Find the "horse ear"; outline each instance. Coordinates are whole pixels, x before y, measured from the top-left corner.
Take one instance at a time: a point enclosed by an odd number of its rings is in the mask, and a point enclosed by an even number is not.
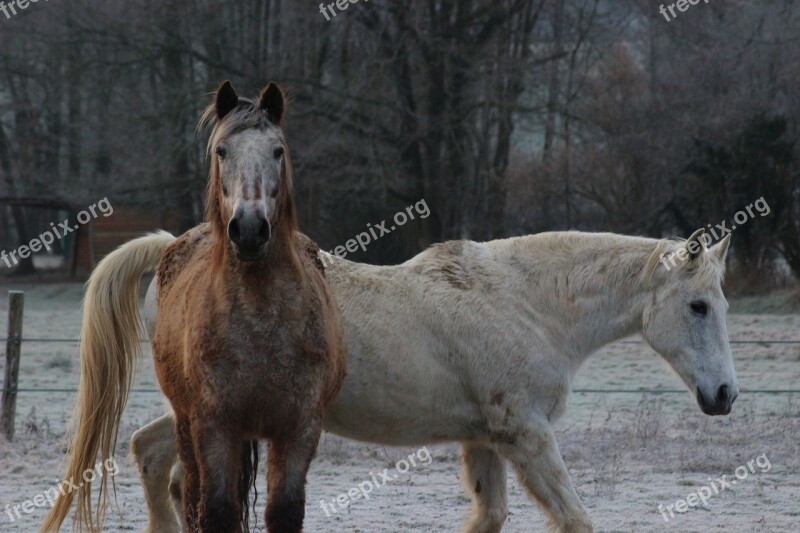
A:
[[[276,124],[279,124],[284,112],[284,97],[282,92],[278,86],[271,81],[266,88],[262,92],[260,98],[260,108],[266,111],[270,121]]]
[[[708,240],[710,243],[710,238],[705,234],[705,230],[702,228],[695,231],[686,241],[685,246],[689,261],[692,261],[698,258],[704,251]]]
[[[219,120],[223,118],[238,105],[239,98],[237,93],[230,81],[225,81],[220,87],[216,93],[215,106],[216,113]]]
[[[710,249],[722,262],[724,265],[730,243],[731,234],[729,232],[720,242],[715,245]]]

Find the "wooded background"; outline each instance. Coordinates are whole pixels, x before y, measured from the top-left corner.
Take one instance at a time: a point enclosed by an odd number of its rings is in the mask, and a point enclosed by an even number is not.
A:
[[[652,236],[688,236],[693,230],[726,219],[763,196],[772,210],[735,230],[733,241],[737,270],[749,282],[767,282],[800,273],[800,145],[800,1],[703,1],[669,22],[658,12],[658,2],[639,0],[360,0],[328,22],[314,0],[60,0],[33,4],[9,20],[0,13],[0,198],[54,199],[81,208],[106,196],[113,205],[143,205],[176,212],[186,228],[200,221],[207,170],[204,134],[194,131],[199,114],[220,82],[230,78],[242,94],[254,95],[272,79],[292,95],[286,128],[293,156],[301,227],[327,250],[423,198],[432,216],[396,230],[352,258],[379,263],[401,262],[433,242],[458,238],[481,240],[558,229],[603,230]],[[0,207],[0,247],[12,249],[56,222],[55,213],[3,203]]]

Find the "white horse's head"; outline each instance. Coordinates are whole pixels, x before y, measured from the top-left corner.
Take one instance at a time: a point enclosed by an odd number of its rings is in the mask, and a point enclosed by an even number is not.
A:
[[[739,392],[726,326],[727,303],[721,288],[730,234],[715,246],[707,248],[711,238],[698,229],[686,242],[672,243],[658,252],[646,274],[655,277],[654,291],[645,306],[643,321],[643,335],[646,341],[664,358],[683,380],[695,396],[702,411],[709,415],[728,415]]]

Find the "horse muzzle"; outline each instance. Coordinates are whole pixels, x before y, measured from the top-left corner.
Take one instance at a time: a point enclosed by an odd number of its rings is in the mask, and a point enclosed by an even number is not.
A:
[[[239,214],[231,219],[228,225],[227,231],[229,239],[233,245],[236,257],[241,261],[256,261],[262,259],[266,256],[268,242],[271,236],[271,225],[264,215],[260,211],[249,215]]]
[[[738,396],[738,388],[734,385],[733,387],[723,384],[716,389],[714,396],[710,399],[702,392],[699,386],[696,389],[696,394],[697,402],[704,414],[715,416],[718,415],[727,415],[731,413],[733,404]]]

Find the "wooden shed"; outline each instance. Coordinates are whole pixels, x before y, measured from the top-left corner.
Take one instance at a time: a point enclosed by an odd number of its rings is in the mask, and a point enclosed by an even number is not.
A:
[[[89,272],[106,255],[122,244],[130,240],[156,230],[162,229],[177,235],[183,231],[178,213],[144,207],[114,206],[113,215],[106,217],[101,215],[82,226],[76,231],[76,238],[72,240],[73,245],[70,255],[70,271],[73,276],[78,272]]]

